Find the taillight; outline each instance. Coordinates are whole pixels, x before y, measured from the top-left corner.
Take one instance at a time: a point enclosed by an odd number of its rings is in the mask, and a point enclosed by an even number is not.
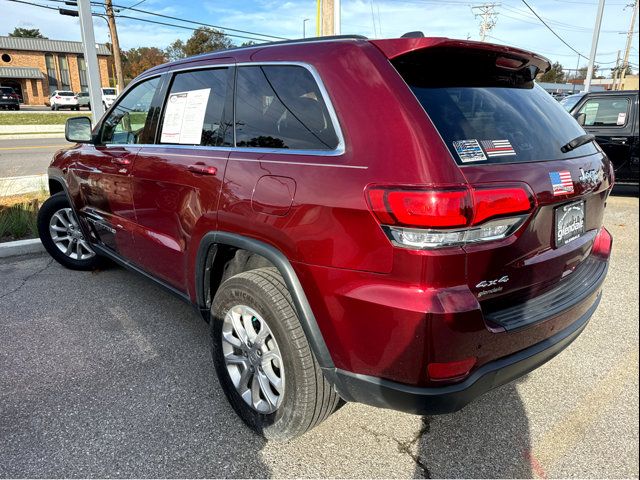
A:
[[[602,227],[598,233],[594,241],[592,252],[595,255],[605,259],[609,259],[612,249],[613,239],[611,235],[605,227]]]
[[[374,186],[367,189],[367,194],[371,210],[380,222],[384,231],[394,244],[401,247],[415,249],[427,249],[461,245],[504,238],[514,233],[524,221],[535,205],[535,199],[529,188],[524,184],[496,185],[483,185],[436,189],[430,188],[396,187],[382,187]]]
[[[53,97],[56,99],[60,99],[62,97],[58,96]]]
[[[374,187],[369,190],[369,197],[371,208],[382,223],[415,227],[436,228],[445,228],[465,226],[469,221],[469,208],[471,203],[468,189],[464,188],[441,190],[409,189],[391,189]]]

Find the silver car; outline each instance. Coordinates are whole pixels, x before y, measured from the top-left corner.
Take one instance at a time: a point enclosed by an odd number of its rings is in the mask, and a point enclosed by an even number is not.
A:
[[[78,102],[78,106],[79,108],[86,107],[90,110],[91,109],[90,102],[90,96],[88,92],[78,92],[76,95]]]

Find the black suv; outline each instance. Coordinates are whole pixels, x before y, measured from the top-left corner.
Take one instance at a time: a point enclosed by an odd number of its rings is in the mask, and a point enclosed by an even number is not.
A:
[[[571,113],[585,129],[588,132],[596,136],[597,142],[609,157],[614,167],[617,183],[639,184],[639,136],[638,90],[630,91],[592,92],[587,94],[572,108]]]
[[[0,109],[16,110],[20,110],[19,98],[12,87],[0,87]]]

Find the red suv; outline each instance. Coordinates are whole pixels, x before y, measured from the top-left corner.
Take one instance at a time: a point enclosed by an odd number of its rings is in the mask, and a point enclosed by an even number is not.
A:
[[[65,267],[92,270],[105,257],[149,277],[197,308],[210,324],[213,358],[220,383],[234,409],[248,425],[268,438],[286,439],[299,435],[326,419],[345,400],[421,414],[454,412],[485,392],[526,373],[552,358],[580,334],[599,303],[613,240],[603,225],[604,208],[613,183],[611,164],[596,143],[554,99],[533,82],[537,74],[550,68],[548,60],[529,52],[503,46],[441,38],[408,38],[371,41],[361,37],[336,37],[253,46],[198,56],[155,67],[136,78],[92,130],[87,117],[69,119],[65,136],[78,145],[57,153],[49,171],[51,197],[42,207],[39,218],[40,236],[49,253]]]

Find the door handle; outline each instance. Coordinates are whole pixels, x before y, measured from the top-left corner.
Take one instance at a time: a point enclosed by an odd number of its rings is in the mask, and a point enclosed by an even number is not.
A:
[[[197,164],[189,165],[188,170],[194,173],[205,175],[210,175],[215,176],[217,172],[217,168],[212,166],[208,166],[204,164],[198,163]]]
[[[113,158],[112,157],[111,162],[115,164],[124,166],[128,166],[131,164],[131,160],[127,158]]]

